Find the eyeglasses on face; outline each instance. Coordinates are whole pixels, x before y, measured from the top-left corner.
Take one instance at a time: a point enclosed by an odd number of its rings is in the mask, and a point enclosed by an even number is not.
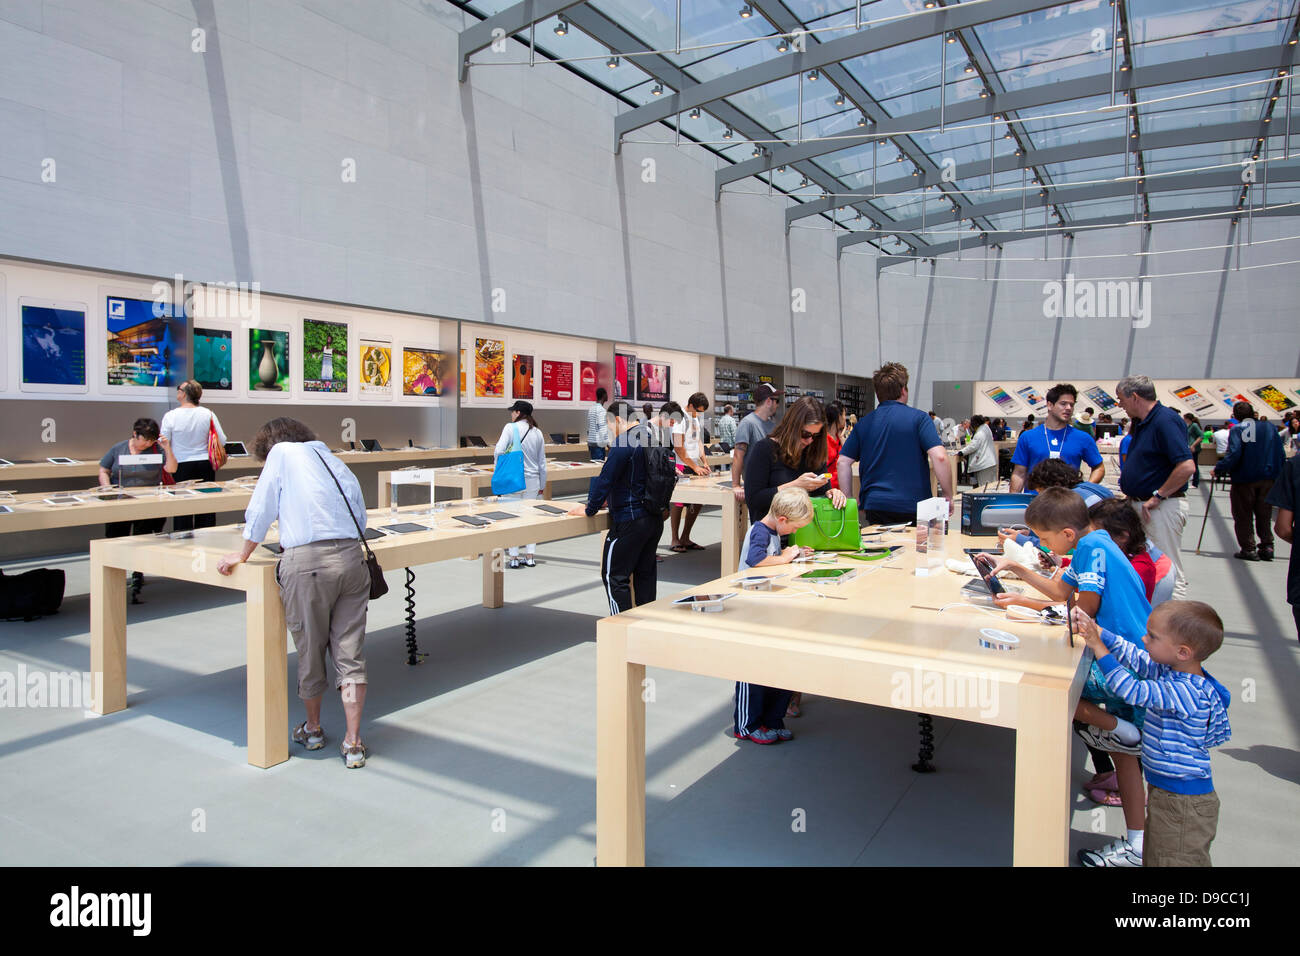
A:
[[[804,440],[811,440],[816,438],[820,434],[820,430],[809,431],[804,428],[801,432],[801,438]]]

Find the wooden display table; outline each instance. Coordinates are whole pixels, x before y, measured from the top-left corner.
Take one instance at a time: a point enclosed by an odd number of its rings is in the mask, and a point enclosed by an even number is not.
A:
[[[941,570],[920,578],[911,573],[911,545],[886,564],[841,559],[837,566],[860,568],[858,578],[840,585],[796,585],[787,577],[772,592],[739,592],[730,576],[690,590],[696,593],[737,591],[721,613],[700,613],[672,606],[670,597],[600,621],[597,626],[597,861],[599,865],[643,865],[645,856],[645,703],[641,690],[647,666],[777,687],[793,687],[807,693],[1006,727],[1016,730],[1014,833],[1013,861],[1017,865],[1064,865],[1070,833],[1072,718],[1091,660],[1079,639],[1071,649],[1065,627],[1000,620],[974,609],[937,610],[957,600],[966,578]],[[1011,633],[1021,641],[1012,651],[980,647],[980,629],[993,627]],[[987,546],[989,539],[953,536],[948,541],[949,557],[969,546]],[[793,575],[808,565],[756,569],[746,574]],[[823,600],[797,591],[819,590],[849,600]],[[940,687],[937,697],[922,691]]]
[[[680,478],[672,498],[674,503],[711,505],[720,506],[722,513],[722,524],[720,565],[722,575],[734,573],[739,563],[739,550],[748,529],[746,505],[734,495],[730,477],[703,477]]]
[[[2,502],[14,509],[12,514],[0,514],[0,534],[94,525],[125,521],[238,511],[245,509],[251,497],[252,485],[201,482],[192,487],[221,489],[212,492],[183,495],[183,489],[190,486],[167,486],[181,490],[179,495],[159,494],[156,486],[130,488],[109,492],[94,491],[23,494]],[[66,497],[71,495],[82,499],[81,503],[62,505],[47,504],[47,497]],[[133,496],[123,500],[100,500],[100,495],[111,496],[119,493]]]
[[[171,540],[141,536],[98,540],[91,542],[91,670],[102,683],[93,709],[102,715],[123,710],[127,704],[126,577],[129,571],[245,592],[246,598],[248,763],[268,768],[287,759],[289,738],[287,687],[286,623],[275,576],[276,557],[261,547],[228,577],[217,573],[219,558],[242,547],[242,534],[236,526],[197,530],[193,538]],[[400,511],[397,521],[426,524],[430,531],[383,537],[370,543],[386,572],[435,562],[482,555],[483,607],[502,607],[504,594],[503,551],[506,547],[600,533],[608,528],[607,511],[592,517],[551,516],[535,509],[530,502],[469,502],[429,516],[427,506]],[[520,515],[479,529],[456,521],[452,515],[506,510]],[[368,527],[380,527],[393,523],[388,508],[368,512]]]
[[[433,469],[436,473],[434,484],[437,489],[453,488],[459,490],[462,498],[475,498],[491,493],[491,482],[494,466],[491,462],[484,464],[471,464]],[[547,484],[543,492],[543,499],[552,500],[554,491],[553,482],[571,480],[588,480],[600,474],[604,464],[590,461],[568,462],[547,459]],[[390,493],[393,471],[381,471],[378,475],[378,504],[382,507],[390,501]],[[712,466],[730,466],[731,455],[706,455],[706,463]]]

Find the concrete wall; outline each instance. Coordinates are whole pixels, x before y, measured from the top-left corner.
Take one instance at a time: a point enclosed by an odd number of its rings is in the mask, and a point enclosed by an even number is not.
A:
[[[612,152],[613,119],[624,106],[560,67],[476,67],[465,85],[458,82],[456,39],[472,18],[436,0],[5,0],[0,18],[0,254],[144,274],[259,281],[266,292],[769,362],[867,375],[885,358],[912,366],[914,403],[926,408],[934,380],[972,380],[1009,375],[1118,377],[1125,372],[1233,375],[1247,370],[1294,374],[1300,337],[1290,306],[1295,282],[1284,269],[1157,281],[1155,319],[1149,329],[1042,319],[1041,281],[1066,271],[1062,263],[1009,262],[1036,252],[1008,246],[997,274],[1036,282],[989,284],[888,274],[878,282],[869,256],[836,257],[833,232],[815,228],[784,229],[783,200],[760,195],[713,197],[715,158],[697,147],[674,148],[665,129],[641,129],[636,138],[662,141]],[[1225,241],[1226,225],[1159,226],[1150,239],[1156,248],[1185,248]],[[1218,251],[1152,258],[1147,272],[1169,273],[1221,266],[1229,257]],[[1138,248],[1136,230],[1080,235],[1075,255]],[[1139,262],[1129,258],[1080,262],[1079,275],[1133,275]],[[1253,248],[1247,261],[1288,257],[1279,245]],[[1255,238],[1288,233],[1287,219],[1255,227]],[[805,290],[807,311],[791,312],[791,288]],[[195,26],[206,28],[206,52],[192,51]],[[980,267],[967,261],[938,268],[975,275]],[[657,161],[654,182],[641,180],[646,158]],[[46,158],[56,161],[56,181],[41,180]]]

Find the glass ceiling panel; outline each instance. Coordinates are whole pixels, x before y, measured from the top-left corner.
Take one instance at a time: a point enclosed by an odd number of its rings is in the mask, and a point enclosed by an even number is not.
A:
[[[1145,171],[1152,174],[1238,163],[1249,155],[1254,140],[1237,140],[1223,143],[1197,144],[1145,151],[1144,162]]]
[[[1294,14],[1295,0],[1246,0],[1228,5],[1217,0],[1131,0],[1127,6],[1134,36],[1130,37],[1135,65],[1139,68],[1172,61],[1246,50],[1280,46],[1286,38],[1290,17]]]
[[[1062,204],[1066,223],[1118,216],[1133,218],[1135,208],[1133,196],[1126,196]],[[1139,216],[1141,210],[1139,205]]]
[[[844,61],[844,67],[876,100],[890,102],[884,105],[891,115],[899,115],[937,107],[939,99],[937,86],[940,70],[940,41],[936,38],[928,38]]]
[[[1138,110],[1143,131],[1150,132],[1224,123],[1259,120],[1272,90],[1272,84],[1267,82],[1252,82],[1273,79],[1273,70],[1225,77],[1209,78],[1146,88],[1140,90]]]
[[[973,30],[989,57],[994,70],[1005,89],[1014,90],[1047,82],[1055,82],[1107,72],[1110,68],[1109,44],[1101,53],[1092,49],[1094,30],[1101,29],[1108,39],[1112,20],[1111,8],[1098,0],[1086,0],[980,25]]]
[[[1046,165],[1045,169],[1052,183],[1059,185],[1075,184],[1111,180],[1125,175],[1125,167],[1122,157],[1106,156]]]
[[[777,129],[795,125],[798,113],[798,77],[787,77],[776,82],[741,92],[726,100],[768,129]]]
[[[1151,193],[1149,200],[1153,216],[1159,211],[1173,211],[1187,209],[1203,209],[1225,207],[1234,205],[1239,197],[1239,191],[1235,188],[1218,187],[1213,189],[1168,191]]]
[[[1125,121],[1122,114],[1096,112],[1103,107],[1109,106],[1109,96],[1098,96],[1020,110],[1016,114],[1021,121],[1017,126],[1028,135],[1032,148],[1042,149],[1121,136],[1125,134]]]

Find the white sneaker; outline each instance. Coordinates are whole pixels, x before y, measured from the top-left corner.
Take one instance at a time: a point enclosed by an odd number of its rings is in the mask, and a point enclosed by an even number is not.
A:
[[[1085,725],[1077,729],[1078,735],[1089,745],[1099,750],[1134,755],[1141,755],[1142,749],[1141,741],[1131,745],[1123,743],[1113,730],[1105,730],[1093,725]]]
[[[1142,854],[1125,838],[1120,838],[1098,850],[1080,850],[1076,856],[1083,867],[1143,867]]]

